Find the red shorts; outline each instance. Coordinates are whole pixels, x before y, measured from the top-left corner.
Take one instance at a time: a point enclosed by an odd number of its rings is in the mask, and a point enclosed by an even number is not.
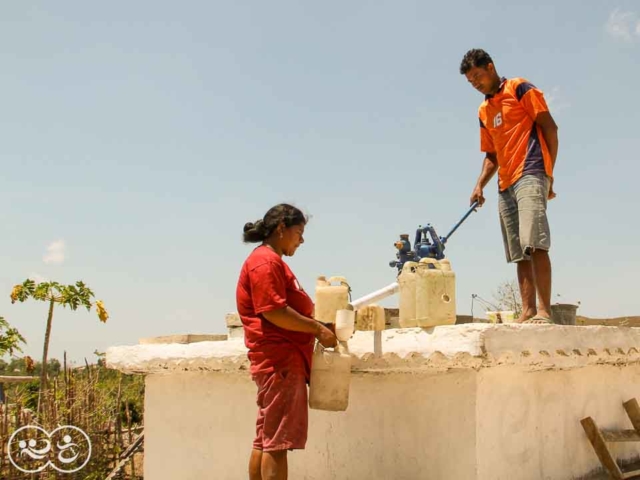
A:
[[[305,374],[295,370],[282,369],[269,373],[260,373],[252,376],[258,387],[257,403],[259,407],[256,425],[256,437],[253,443],[253,449],[265,451],[272,451],[296,449],[304,449],[306,444],[308,428],[308,398]]]

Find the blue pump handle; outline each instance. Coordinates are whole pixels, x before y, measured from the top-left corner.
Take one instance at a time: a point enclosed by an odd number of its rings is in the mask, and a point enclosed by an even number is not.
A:
[[[475,201],[471,206],[469,210],[466,213],[452,229],[446,236],[441,238],[442,243],[445,244],[450,237],[468,217],[472,212],[476,211],[477,208],[479,203],[478,201]]]

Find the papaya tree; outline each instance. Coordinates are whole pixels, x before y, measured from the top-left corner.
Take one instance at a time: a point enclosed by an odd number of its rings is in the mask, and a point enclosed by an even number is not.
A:
[[[0,359],[6,354],[13,355],[13,351],[22,352],[20,344],[26,344],[25,340],[18,330],[14,328],[0,315]]]
[[[100,322],[107,322],[108,314],[101,300],[94,301],[94,293],[81,280],[72,285],[63,285],[57,282],[43,282],[36,284],[35,280],[27,279],[22,283],[14,286],[10,295],[12,303],[18,302],[24,302],[30,298],[48,303],[48,311],[43,348],[41,377],[40,382],[40,399],[44,396],[48,386],[47,371],[47,363],[54,308],[57,304],[75,311],[80,307],[85,307],[89,312],[94,305]],[[37,412],[40,413],[40,401]]]

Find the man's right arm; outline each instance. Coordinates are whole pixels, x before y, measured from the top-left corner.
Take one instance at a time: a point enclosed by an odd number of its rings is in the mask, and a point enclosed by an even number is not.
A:
[[[482,170],[470,199],[470,205],[477,201],[479,206],[483,205],[485,201],[483,194],[483,190],[486,185],[493,177],[498,170],[497,157],[495,153],[487,153],[483,163]]]

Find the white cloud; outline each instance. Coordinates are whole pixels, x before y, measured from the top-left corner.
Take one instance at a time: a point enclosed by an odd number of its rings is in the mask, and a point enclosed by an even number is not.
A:
[[[44,263],[49,264],[62,264],[65,259],[65,244],[63,240],[57,240],[50,244],[47,248],[47,250],[43,257]]]
[[[615,9],[610,15],[608,20],[605,25],[605,29],[613,38],[629,42],[633,41],[635,39],[640,39],[640,17],[636,12],[626,11],[620,11],[620,9]]]

